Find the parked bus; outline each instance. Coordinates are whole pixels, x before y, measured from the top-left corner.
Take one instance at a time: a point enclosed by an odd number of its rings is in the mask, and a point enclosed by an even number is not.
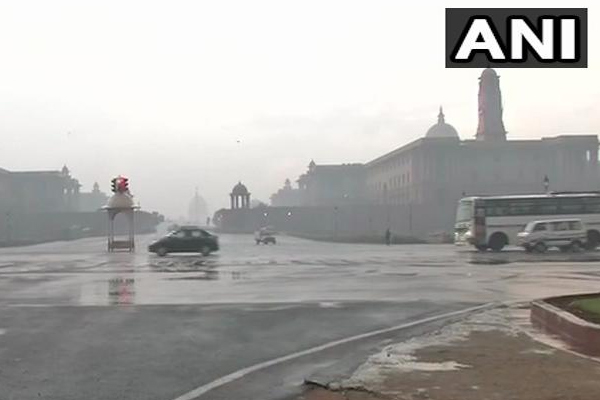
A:
[[[600,242],[600,193],[580,193],[554,192],[546,194],[518,195],[479,197],[466,197],[460,200],[458,205],[455,228],[455,243],[459,245],[472,245],[481,250],[490,249],[494,251],[499,251],[507,245],[517,245],[517,234],[531,221],[549,219],[580,219],[586,227],[586,247],[593,250]]]

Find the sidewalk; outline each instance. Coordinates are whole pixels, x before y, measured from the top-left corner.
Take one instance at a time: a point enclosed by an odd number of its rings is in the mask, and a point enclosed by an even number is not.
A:
[[[341,382],[318,382],[307,385],[308,391],[298,399],[311,400],[387,400],[391,399],[472,400],[514,400],[518,399],[537,400],[600,400],[600,362],[578,356],[566,351],[545,345],[527,335],[511,318],[507,309],[498,309],[474,315],[464,321],[450,325],[428,336],[389,346],[379,353],[370,357],[351,377]]]

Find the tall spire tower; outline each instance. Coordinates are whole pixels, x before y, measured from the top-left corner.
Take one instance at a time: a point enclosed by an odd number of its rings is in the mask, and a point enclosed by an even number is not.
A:
[[[482,73],[479,79],[478,109],[479,115],[478,126],[476,136],[476,140],[495,141],[506,141],[506,131],[502,119],[502,105],[500,88],[499,83],[499,77],[493,69],[487,68]]]

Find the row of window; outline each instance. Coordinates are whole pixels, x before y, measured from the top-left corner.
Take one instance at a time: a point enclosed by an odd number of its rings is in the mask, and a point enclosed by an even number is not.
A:
[[[410,184],[410,173],[408,172],[405,174],[399,175],[389,179],[388,183],[384,182],[378,182],[374,184],[375,189],[381,191],[397,188],[401,187],[401,186]]]
[[[408,164],[411,162],[410,158],[407,156],[403,157],[400,157],[392,161],[388,161],[379,167],[380,171],[390,171],[392,170]]]
[[[403,173],[402,175],[396,176],[393,178],[391,178],[389,183],[392,188],[396,188],[410,183],[410,173],[407,172],[406,174]]]
[[[539,223],[535,225],[533,231],[545,231],[549,230],[556,231],[567,231],[571,230],[572,231],[581,230],[582,228],[581,222],[577,221],[559,221],[551,223]]]
[[[587,198],[551,199],[529,199],[489,200],[484,203],[486,216],[536,215],[585,214],[596,213],[600,213],[600,198]]]

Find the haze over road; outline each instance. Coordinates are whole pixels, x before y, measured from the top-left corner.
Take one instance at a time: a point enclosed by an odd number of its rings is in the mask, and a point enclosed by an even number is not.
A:
[[[276,246],[256,246],[250,236],[221,236],[221,252],[210,256],[176,255],[159,258],[144,251],[151,236],[138,238],[138,253],[105,253],[105,239],[90,239],[0,250],[0,399],[174,399],[235,371],[337,340],[491,302],[517,301],[558,294],[598,289],[600,261],[568,262],[565,254],[530,255],[515,251],[498,254],[480,254],[446,245],[416,245],[394,246],[334,244],[282,237]],[[330,369],[341,373],[385,343],[413,336],[433,327],[429,324],[376,335],[276,364],[227,383],[200,396],[209,399],[277,399],[295,395],[306,375]]]

